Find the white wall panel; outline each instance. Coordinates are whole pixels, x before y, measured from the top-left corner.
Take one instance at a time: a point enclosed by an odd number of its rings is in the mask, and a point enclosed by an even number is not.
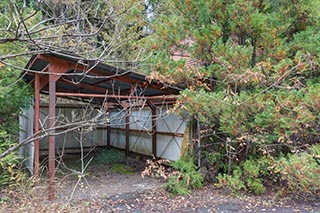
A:
[[[182,137],[165,135],[165,133],[176,133],[183,134],[186,127],[187,121],[180,119],[176,114],[168,114],[165,107],[157,111],[156,130],[163,133],[161,134],[157,134],[156,138],[157,140],[157,157],[173,160],[179,159],[181,151],[181,145]],[[83,145],[84,147],[88,147],[102,145],[107,145],[107,139],[108,137],[106,128],[109,124],[111,128],[110,135],[110,145],[117,148],[125,149],[126,145],[125,137],[126,131],[125,133],[126,112],[123,110],[114,110],[110,112],[109,118],[100,116],[100,121],[99,128],[93,130],[84,135],[85,139]],[[151,133],[152,127],[152,114],[150,108],[147,107],[143,109],[133,109],[129,117],[129,128],[133,130],[146,131],[150,131],[150,133],[133,131],[129,131],[129,147],[130,151],[147,155],[152,155],[152,137]],[[83,120],[87,119],[89,120],[96,116],[100,112],[97,110],[93,110],[91,114],[84,119],[83,113],[83,109],[61,108],[57,107],[57,119],[56,124],[61,125],[71,123],[72,121],[81,119]],[[79,148],[80,146],[78,139],[79,137],[79,132],[75,131],[69,132],[56,136],[56,147],[63,148]],[[32,130],[33,124],[33,108],[27,112],[32,119],[28,120],[22,117],[20,122],[23,128],[30,132]],[[43,126],[47,127],[47,120],[48,108],[41,108],[41,112],[40,116]],[[47,137],[40,140],[40,149],[48,149],[48,140]],[[32,156],[33,150],[31,146],[27,148],[31,153],[24,152],[29,156],[32,157],[31,162],[34,160]],[[25,137],[24,133],[21,131],[21,138]],[[65,130],[57,130],[57,132]]]
[[[130,151],[146,155],[152,155],[152,136],[148,134],[144,133],[133,133],[133,131],[130,135],[129,139],[129,143]]]
[[[24,109],[19,117],[19,127],[20,125],[19,140],[20,142],[29,137],[33,135],[34,112],[33,107],[34,106],[29,107],[31,108]],[[24,163],[26,167],[31,174],[33,174],[33,170],[34,152],[34,142],[24,145],[26,146],[21,147],[19,152],[21,156],[25,158]]]
[[[157,157],[163,158],[175,161],[179,159],[180,157],[181,150],[181,146],[182,138],[169,136],[161,135],[157,135]]]
[[[129,118],[130,125],[130,129],[141,130],[147,130],[151,131],[152,129],[152,114],[150,109],[148,108],[142,110],[138,110],[132,111],[132,112]]]

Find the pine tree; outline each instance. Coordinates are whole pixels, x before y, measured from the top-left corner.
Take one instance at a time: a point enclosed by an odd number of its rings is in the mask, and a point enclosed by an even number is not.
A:
[[[319,143],[320,109],[320,50],[319,46],[320,38],[320,25],[319,0],[266,1],[262,0],[206,0],[171,1],[159,1],[159,5],[167,9],[158,13],[151,26],[154,33],[148,40],[149,51],[154,55],[150,58],[151,70],[150,75],[161,80],[177,84],[184,84],[187,88],[182,91],[178,102],[175,107],[178,112],[194,115],[205,125],[209,126],[214,134],[209,140],[212,148],[209,152],[210,156],[214,156],[213,161],[220,162],[218,171],[226,171],[225,162],[229,162],[228,167],[249,156],[278,155],[290,153],[305,148],[310,144]]]

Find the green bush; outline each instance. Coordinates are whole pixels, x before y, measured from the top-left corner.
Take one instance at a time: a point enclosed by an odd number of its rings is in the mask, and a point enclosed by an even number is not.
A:
[[[269,174],[267,167],[268,162],[264,160],[266,158],[262,158],[258,160],[246,160],[243,165],[244,173],[244,178],[248,189],[255,194],[263,194],[266,190],[265,186],[263,184],[263,178],[267,175]]]
[[[192,189],[201,187],[203,182],[203,178],[201,173],[197,171],[197,169],[196,165],[195,165],[192,157],[185,157],[175,162],[172,162],[171,165],[176,171],[172,173],[172,174],[169,178],[168,182],[164,185],[165,189],[169,191],[171,193],[177,195],[185,195],[190,193]]]
[[[319,166],[320,164],[320,144],[318,144],[313,146],[310,148],[310,150],[312,155],[315,160],[318,164]]]
[[[313,155],[306,152],[300,154],[290,155],[287,157],[283,157],[278,161],[282,180],[286,183],[287,190],[291,192],[307,192],[317,194],[320,190],[320,166],[316,158],[313,157]],[[319,148],[312,147],[314,148],[310,150],[316,150]]]
[[[217,175],[218,183],[214,185],[221,188],[225,188],[231,191],[236,192],[234,191],[245,190],[246,188],[245,184],[242,180],[242,173],[240,167],[238,167],[233,170],[233,175],[221,174],[221,173]]]
[[[265,193],[266,189],[265,183],[276,185],[280,187],[279,189],[286,192],[304,193],[307,192],[312,194],[316,194],[320,192],[320,165],[319,161],[320,157],[320,145],[318,144],[312,146],[306,151],[297,154],[293,154],[276,158],[271,156],[267,157],[262,157],[258,159],[249,159],[244,161],[240,166],[236,166],[233,170],[233,175],[229,175],[220,173],[217,178],[218,182],[215,186],[224,187],[232,191],[247,190],[255,194],[261,194]]]
[[[263,179],[257,178],[248,178],[247,180],[246,178],[246,183],[249,190],[255,194],[261,194],[265,193],[266,189],[267,188],[263,185],[262,180]]]
[[[242,190],[249,191],[255,194],[262,194],[266,191],[266,187],[263,182],[273,180],[271,181],[278,180],[277,177],[278,174],[275,169],[275,164],[271,157],[263,157],[259,159],[250,159],[246,160],[241,164],[233,169],[233,175],[229,175],[220,173],[217,178],[219,182],[215,185],[219,187],[224,187],[232,191],[237,191]]]
[[[16,183],[22,180],[25,176],[23,172],[20,168],[21,163],[21,159],[14,153],[9,155],[8,155],[0,160],[0,188],[10,184],[12,183]],[[8,148],[9,148],[12,143],[9,139],[9,135],[4,131],[0,131],[0,153],[4,152]]]

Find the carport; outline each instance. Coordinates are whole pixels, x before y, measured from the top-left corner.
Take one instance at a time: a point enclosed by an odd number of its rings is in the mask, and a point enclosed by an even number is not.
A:
[[[103,136],[98,140],[102,140],[100,146],[111,146],[124,149],[126,153],[135,152],[162,158],[171,158],[178,159],[180,155],[182,139],[185,131],[188,118],[182,119],[167,111],[175,102],[181,85],[170,86],[154,80],[149,80],[143,75],[130,70],[125,70],[102,63],[97,60],[88,60],[70,53],[52,52],[32,56],[27,65],[22,78],[34,87],[34,106],[28,116],[34,118],[22,121],[22,128],[33,126],[30,131],[36,136],[40,134],[43,124],[41,117],[41,111],[44,107],[40,103],[40,94],[45,94],[49,96],[47,110],[47,126],[48,136],[44,139],[47,141],[48,159],[49,201],[55,198],[54,184],[56,139],[56,125],[57,121],[56,117],[57,107],[57,98],[67,98],[92,104],[96,106],[101,106],[98,111],[104,110],[105,116],[109,116],[105,124],[100,124],[99,130]],[[43,140],[38,137],[31,148],[33,153],[32,164],[32,170],[35,177],[39,177],[39,150]],[[121,107],[122,116],[118,119],[119,113],[112,113]],[[167,152],[171,150],[174,154],[172,158]],[[65,109],[66,116],[71,112]],[[143,150],[136,147],[140,146],[145,146]],[[123,143],[118,142],[120,138]],[[137,120],[137,113],[140,117]]]

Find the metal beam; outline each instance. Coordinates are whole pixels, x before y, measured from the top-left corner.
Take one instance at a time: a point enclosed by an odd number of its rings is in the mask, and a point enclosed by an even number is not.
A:
[[[91,90],[100,92],[101,93],[106,93],[107,89],[97,86],[93,86],[89,84],[81,83],[77,83],[79,82],[74,83],[70,81],[63,79],[62,79],[58,82],[63,82],[65,84],[76,86],[77,86],[81,89],[80,90],[84,88]]]
[[[88,74],[88,73],[92,74],[93,73],[98,76],[102,76],[106,78],[107,79],[111,79],[135,85],[138,85],[146,88],[147,87],[170,94],[178,94],[178,92],[177,91],[170,88],[166,87],[159,81],[157,81],[153,80],[154,83],[150,83],[146,81],[143,81],[132,79],[126,76],[127,75],[131,73],[131,71],[122,73],[117,73],[115,74],[107,70],[103,70],[103,71],[97,69],[97,68],[90,66],[86,66],[82,64],[77,63],[58,58],[53,56],[42,54],[38,56],[39,59],[44,60],[48,62],[62,65],[69,68],[68,70],[75,69],[73,70],[78,70],[84,73]]]
[[[55,115],[56,95],[55,96],[56,88],[56,80],[55,76],[50,74],[49,77],[49,112],[48,116],[49,128],[49,134],[48,141],[49,145],[48,168],[48,174],[49,194],[49,199],[50,201],[54,199],[55,195],[55,129],[54,131],[55,125]],[[49,72],[53,72],[55,71],[54,66],[53,64],[50,68]]]
[[[157,130],[156,125],[157,125],[156,121],[157,115],[156,107],[152,101],[148,100],[147,103],[151,110],[152,116],[151,115],[152,123],[152,153],[154,157],[157,157],[157,133],[156,135]]]
[[[40,129],[39,128],[40,109],[40,76],[39,74],[35,74],[34,89],[34,134],[38,134]],[[37,180],[39,177],[39,139],[37,138],[34,143],[34,175]]]
[[[58,96],[71,97],[87,97],[104,98],[123,99],[134,99],[153,100],[159,100],[157,101],[163,100],[174,101],[176,100],[176,96],[136,96],[118,95],[99,94],[75,93],[61,92],[56,92],[57,97]]]
[[[163,135],[167,136],[178,137],[183,137],[184,134],[182,133],[168,132],[156,131],[155,134]],[[129,128],[129,132],[145,133],[149,135],[153,134],[153,132],[146,130],[130,129]],[[110,130],[113,131],[111,130],[122,131],[126,131],[126,129],[124,128],[111,127]],[[104,129],[106,128],[101,128]],[[99,127],[98,129],[100,129]]]

